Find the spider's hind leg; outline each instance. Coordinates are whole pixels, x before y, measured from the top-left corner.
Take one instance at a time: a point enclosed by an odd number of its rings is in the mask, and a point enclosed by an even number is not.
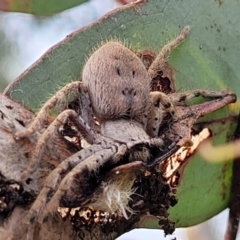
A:
[[[171,51],[183,42],[189,33],[190,32],[190,28],[191,27],[187,26],[185,27],[184,27],[178,36],[167,44],[167,45],[164,46],[151,65],[148,70],[148,73],[150,77],[150,80],[153,80],[159,73],[160,72],[164,70],[166,65],[167,59]]]
[[[127,215],[126,211],[130,210],[127,205],[127,204],[130,199],[130,197],[134,190],[130,190],[126,192],[124,186],[122,186],[120,181],[118,186],[114,185],[114,188],[111,187],[112,181],[104,183],[102,181],[102,177],[104,176],[104,172],[110,167],[113,167],[116,163],[113,157],[117,153],[119,149],[119,145],[109,141],[109,145],[104,149],[90,156],[83,161],[78,164],[72,171],[68,173],[59,186],[58,190],[54,195],[49,202],[43,215],[43,217],[49,213],[47,212],[52,212],[56,211],[56,206],[59,206],[59,204],[66,207],[74,207],[83,205],[87,203],[88,204],[94,207],[97,207],[97,210],[101,210],[109,212],[114,212],[119,209],[126,218]],[[96,191],[99,190],[100,184],[102,188],[102,194],[96,195]],[[93,195],[95,196],[93,199]]]
[[[93,154],[102,150],[104,148],[103,147],[100,143],[98,144],[93,145],[86,149],[82,149],[81,151],[76,153],[62,162],[50,173],[45,181],[44,185],[37,198],[31,207],[26,217],[25,222],[28,226],[28,239],[35,239],[31,236],[36,232],[32,230],[35,229],[36,222],[39,218],[41,216],[42,212],[46,205],[46,204],[54,193],[56,192],[59,185],[59,184],[66,174],[70,171],[78,164],[82,161],[83,161]],[[59,202],[55,207],[57,208],[59,206]]]
[[[95,153],[87,158],[72,169],[61,182],[57,191],[54,195],[50,201],[48,205],[50,212],[52,212],[52,208],[55,208],[57,203],[58,205],[64,195],[64,199],[75,199],[78,205],[85,201],[89,194],[93,193],[94,189],[91,190],[91,188],[96,188],[98,184],[93,184],[89,179],[90,176],[95,177],[97,182],[99,177],[95,174],[103,167],[111,158],[117,152],[117,148],[113,146]]]

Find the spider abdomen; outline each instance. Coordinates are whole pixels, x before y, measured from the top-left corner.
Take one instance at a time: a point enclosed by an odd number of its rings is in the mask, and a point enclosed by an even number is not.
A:
[[[82,81],[88,88],[93,110],[98,120],[103,121],[107,119],[115,119],[120,117],[129,118],[139,117],[146,113],[149,102],[149,94],[150,90],[148,74],[144,65],[140,59],[130,50],[121,44],[117,42],[110,41],[101,47],[91,55],[83,70],[82,77]]]

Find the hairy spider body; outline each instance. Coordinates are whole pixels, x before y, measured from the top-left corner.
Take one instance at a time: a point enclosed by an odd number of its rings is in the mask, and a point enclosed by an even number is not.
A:
[[[108,42],[97,50],[94,54],[92,54],[83,69],[82,78],[83,83],[87,86],[93,110],[97,118],[101,122],[120,118],[137,119],[146,117],[147,110],[149,103],[150,82],[148,77],[148,73],[142,61],[130,50],[118,42]],[[107,72],[109,77],[105,77]],[[107,92],[109,94],[103,94]]]
[[[81,205],[91,195],[97,187],[87,180],[93,175],[97,176],[100,169],[107,165],[109,169],[119,165],[129,151],[139,145],[142,146],[138,152],[129,155],[128,161],[140,160],[147,165],[152,154],[149,149],[153,146],[159,149],[169,147],[164,145],[164,141],[158,135],[164,116],[169,113],[173,115],[175,110],[174,106],[185,102],[186,99],[201,95],[206,97],[221,98],[228,94],[224,92],[195,91],[169,96],[159,92],[150,92],[151,79],[163,68],[169,53],[185,39],[189,32],[189,27],[185,27],[179,36],[166,45],[147,71],[140,59],[130,50],[118,42],[111,41],[106,43],[90,56],[84,67],[82,75],[82,82],[73,82],[68,84],[45,103],[26,132],[16,132],[15,139],[27,137],[42,125],[48,114],[50,109],[63,100],[70,93],[74,93],[79,102],[79,110],[64,109],[50,125],[40,138],[32,155],[32,159],[28,167],[22,174],[19,180],[24,182],[37,168],[46,145],[52,134],[56,134],[59,128],[70,120],[81,135],[90,145],[63,161],[49,174],[39,195],[29,211],[27,222],[33,224],[42,214],[43,209],[47,203],[46,211],[55,212],[58,206],[65,203],[62,199],[75,199],[75,203]],[[127,203],[135,189],[129,192],[129,183],[126,191],[119,189],[119,194],[123,193],[121,198],[109,201],[109,196],[106,205],[110,212],[118,210],[126,217],[129,210]],[[31,226],[27,237],[31,240]],[[101,178],[95,184],[100,184]],[[109,206],[109,202],[113,202],[113,205]],[[95,122],[96,117],[99,127]],[[119,182],[118,186],[124,187]]]

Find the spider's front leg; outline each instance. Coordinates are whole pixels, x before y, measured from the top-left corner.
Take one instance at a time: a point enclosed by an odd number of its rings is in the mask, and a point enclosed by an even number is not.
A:
[[[158,137],[158,132],[164,118],[167,114],[169,114],[173,115],[174,113],[174,105],[172,99],[168,97],[169,96],[164,93],[155,91],[150,93],[150,104],[149,111],[147,117],[147,133],[152,137]]]
[[[74,93],[75,97],[79,98],[81,110],[81,116],[72,110],[66,110],[60,113],[54,121],[50,125],[40,138],[32,154],[29,166],[20,176],[20,181],[26,180],[36,169],[42,157],[46,144],[50,138],[51,140],[53,136],[59,136],[58,132],[59,128],[65,124],[68,120],[72,121],[72,122],[79,131],[81,136],[85,138],[89,143],[94,143],[96,139],[90,125],[94,124],[92,119],[93,117],[92,110],[90,106],[90,102],[87,90],[85,86],[79,81],[68,84],[63,88],[57,92],[54,96],[47,101],[41,109],[36,117],[30,125],[27,130],[23,132],[19,132],[15,133],[15,139],[17,140],[24,137],[30,137],[36,130],[41,129],[43,125],[47,118],[49,111],[59,103],[64,101],[69,93]],[[53,145],[55,143],[49,143],[49,147],[51,150],[51,144]]]
[[[227,96],[232,94],[227,91],[228,90],[218,91],[213,91],[197,89],[196,90],[192,90],[184,92],[174,93],[173,93],[166,95],[165,93],[159,92],[151,92],[150,95],[150,105],[147,122],[147,130],[148,134],[152,137],[157,137],[158,135],[159,129],[162,123],[164,117],[168,114],[172,115],[173,116],[175,111],[175,107],[181,105],[186,106],[186,101],[196,97],[200,97],[216,99],[221,99]]]
[[[29,226],[28,229],[28,239],[32,239],[34,233],[33,229],[35,228],[36,221],[44,221],[47,214],[55,213],[58,207],[63,204],[64,206],[64,201],[63,197],[71,200],[67,203],[77,204],[79,206],[83,199],[92,194],[97,185],[87,181],[90,175],[95,172],[115,154],[118,150],[118,146],[111,141],[107,141],[107,138],[106,141],[101,141],[101,143],[92,145],[88,148],[84,149],[65,160],[60,164],[50,173],[45,182],[43,187],[31,208],[27,216],[26,222]],[[42,212],[47,203],[44,214]]]
[[[36,117],[30,125],[27,130],[23,132],[19,132],[15,133],[15,139],[17,140],[21,138],[28,137],[32,134],[39,128],[41,129],[48,117],[49,111],[53,108],[59,103],[64,100],[69,93],[73,93],[77,94],[79,93],[79,89],[81,89],[82,83],[79,81],[75,81],[77,82],[72,82],[68,84],[61,89],[52,97],[45,103],[38,113]]]
[[[176,105],[185,105],[187,100],[189,100],[196,97],[210,98],[215,99],[222,98],[230,94],[231,95],[227,90],[217,91],[204,90],[200,89],[194,89],[196,90],[192,90],[184,92],[172,93],[168,95],[172,102]]]
[[[81,151],[76,153],[62,162],[51,172],[45,181],[44,185],[37,198],[32,206],[30,210],[27,219],[29,220],[26,222],[34,222],[45,206],[49,199],[56,191],[58,187],[58,186],[66,174],[74,168],[75,166],[89,157],[102,150],[103,148],[102,144],[95,144],[86,149],[82,149]]]
[[[60,184],[56,192],[51,199],[47,206],[49,212],[55,211],[57,206],[61,203],[61,205],[65,205],[64,202],[69,199],[67,206],[69,202],[73,202],[73,207],[80,206],[94,191],[96,187],[97,189],[98,184],[94,184],[88,179],[92,177],[97,179],[95,180],[99,182],[99,180],[96,174],[100,171],[101,167],[105,165],[106,163],[111,165],[110,161],[114,164],[114,160],[111,161],[112,157],[118,152],[118,148],[114,143],[112,146],[108,146],[107,148],[95,153],[88,157],[83,161],[73,168],[65,177]]]
[[[56,133],[60,127],[66,123],[68,119],[72,122],[74,123],[74,124],[81,133],[81,135],[87,138],[91,138],[91,140],[95,142],[96,140],[94,132],[91,129],[84,121],[75,111],[71,110],[66,110],[61,113],[58,116],[49,126],[45,132],[43,134],[38,141],[33,153],[32,154],[30,162],[26,170],[22,173],[20,177],[20,181],[23,181],[27,179],[36,169],[42,157],[46,144],[52,139],[51,137],[56,134]]]

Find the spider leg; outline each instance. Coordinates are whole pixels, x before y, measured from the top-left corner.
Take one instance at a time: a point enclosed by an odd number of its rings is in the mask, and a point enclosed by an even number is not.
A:
[[[36,117],[30,125],[27,130],[23,132],[19,132],[15,133],[15,139],[17,140],[21,138],[30,136],[33,132],[41,126],[43,125],[44,121],[46,121],[48,116],[49,111],[61,101],[64,100],[69,93],[74,93],[78,94],[80,87],[81,89],[82,83],[83,82],[77,81],[76,82],[72,82],[68,84],[61,89],[51,98],[46,102],[39,112]]]
[[[151,80],[155,78],[159,73],[159,72],[164,70],[167,60],[167,58],[172,50],[182,43],[190,32],[190,28],[191,27],[187,26],[185,27],[184,27],[179,35],[174,39],[164,46],[151,65],[148,70],[148,74],[149,74]]]
[[[26,170],[22,173],[20,177],[20,181],[24,181],[25,180],[35,171],[38,166],[44,152],[45,146],[46,146],[46,142],[54,135],[56,135],[56,131],[58,131],[59,127],[65,124],[67,120],[67,119],[71,119],[75,124],[75,125],[81,133],[81,134],[87,138],[93,140],[91,141],[95,141],[95,135],[90,128],[76,112],[72,110],[66,110],[62,112],[61,112],[55,120],[48,126],[47,130],[43,133],[38,142],[31,157],[30,163],[29,164]]]
[[[93,115],[94,116],[91,103],[89,96],[89,95],[88,91],[87,86],[82,86],[80,90],[79,99],[80,100],[79,103],[80,104],[81,116],[84,121],[88,123],[91,128],[92,129],[96,132],[100,132],[100,127],[95,123],[94,119]]]
[[[148,117],[147,122],[147,133],[152,137],[157,137],[160,126],[162,123],[164,117],[169,113],[172,115],[174,112],[174,107],[172,99],[167,95],[164,93],[155,91],[150,93],[150,108],[147,117]]]
[[[137,139],[128,143],[127,144],[128,149],[134,148],[134,146],[138,145],[143,146],[140,151],[133,151],[130,156],[130,161],[138,161],[140,160],[144,166],[148,166],[148,161],[149,161],[151,157],[151,153],[149,149],[149,147],[153,146],[158,148],[161,149],[164,145],[164,141],[160,138],[151,138],[149,139],[143,139],[139,140]],[[145,147],[146,146],[148,147]]]
[[[128,148],[129,149],[135,146],[135,145],[142,144],[151,145],[149,146],[153,145],[157,147],[162,147],[164,144],[163,140],[160,138],[150,138],[148,139],[147,139],[143,140],[145,139],[137,140],[139,139],[134,140],[129,143],[126,144]]]
[[[192,134],[191,130],[193,126],[199,117],[202,117],[224,107],[231,103],[236,102],[236,95],[232,94],[227,94],[223,96],[224,92],[218,91],[220,92],[210,92],[210,96],[216,97],[216,99],[206,102],[199,104],[193,105],[188,107],[184,106],[175,106],[175,113],[173,117],[173,121],[170,126],[168,130],[168,138],[175,144],[173,145],[171,144],[168,148],[170,151],[155,159],[153,163],[147,164],[142,164],[148,167],[154,166],[168,157],[178,150],[180,147],[189,146],[192,144]],[[208,94],[204,96],[209,96]]]
[[[101,167],[105,164],[117,153],[118,149],[116,146],[112,145],[112,146],[95,153],[91,155],[82,162],[81,162],[72,169],[72,171],[67,174],[59,185],[58,189],[48,203],[46,208],[46,212],[42,214],[44,220],[44,216],[49,212],[55,212],[57,207],[59,206],[61,201],[64,202],[62,199],[63,196],[72,200],[74,199],[75,204],[80,205],[86,200],[93,191],[92,188],[97,186],[93,186],[92,183],[88,181],[89,177]],[[79,186],[81,186],[81,190],[79,192]]]
[[[227,90],[219,91],[210,91],[206,90],[196,89],[197,90],[192,90],[184,92],[174,93],[168,95],[169,97],[172,101],[174,103],[177,105],[179,104],[177,103],[185,102],[185,101],[196,97],[213,98],[222,98],[230,94],[229,93]]]
[[[103,147],[101,143],[93,145],[86,149],[82,149],[81,151],[76,153],[59,164],[49,175],[45,181],[44,185],[37,198],[31,207],[25,220],[24,219],[25,223],[29,225],[29,236],[32,236],[31,230],[36,221],[38,217],[42,212],[46,204],[54,193],[55,193],[57,189],[59,184],[66,174],[70,171],[78,164],[86,159],[95,153],[96,153],[103,150]],[[29,239],[34,239],[30,237],[29,237]],[[58,203],[57,207],[58,205],[59,207],[59,201]]]
[[[179,145],[175,145],[170,149],[168,149],[170,150],[161,156],[155,159],[154,160],[153,162],[149,163],[142,162],[142,165],[147,168],[155,167],[158,164],[165,160],[176,152],[180,147]]]

